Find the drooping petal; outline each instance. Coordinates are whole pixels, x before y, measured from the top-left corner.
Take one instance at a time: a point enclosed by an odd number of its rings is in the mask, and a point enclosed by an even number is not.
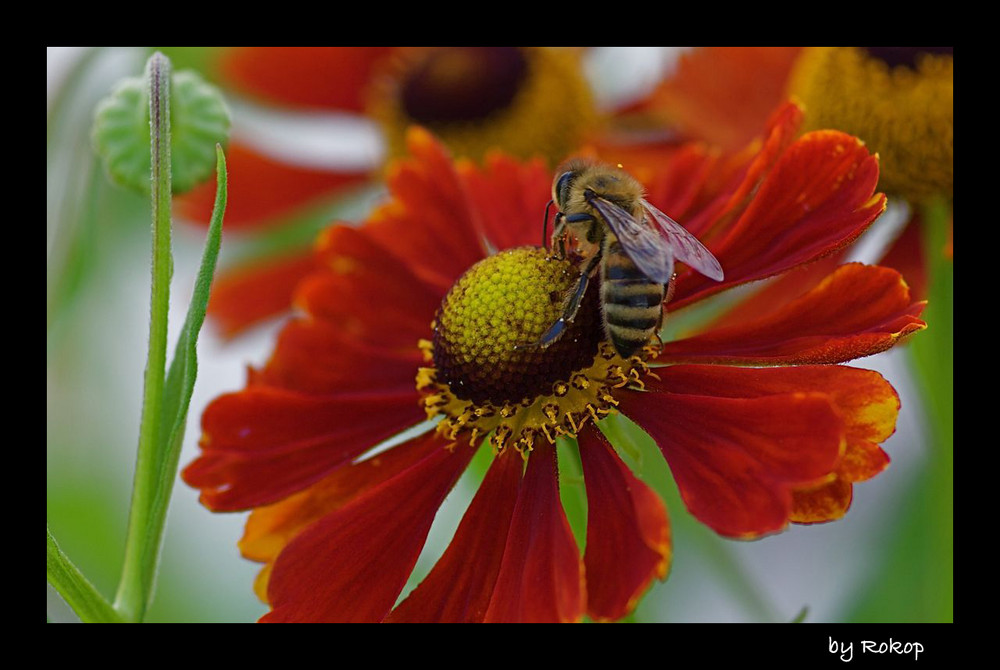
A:
[[[671,544],[669,524],[665,506],[659,496],[636,477],[620,459],[597,429],[584,429],[578,436],[588,500],[588,520],[586,549],[584,559],[587,581],[587,613],[596,620],[614,621],[624,616],[633,609],[654,578],[662,579],[666,577],[671,561]]]
[[[675,366],[656,370],[661,379],[649,378],[645,391],[623,394],[619,409],[645,429],[656,440],[669,465],[689,512],[722,535],[747,539],[780,530],[788,523],[792,505],[792,489],[816,485],[831,479],[845,447],[845,426],[834,404],[825,393],[804,391],[764,395],[725,388],[723,377],[730,369],[742,374],[739,369],[719,368],[711,383],[702,383],[697,373],[708,366]]]
[[[583,563],[559,499],[555,446],[540,444],[531,452],[514,511],[499,573],[484,621],[489,622],[575,622],[581,619],[586,609],[586,590]]]
[[[877,372],[842,366],[805,366],[755,369],[694,365],[679,365],[656,371],[663,381],[655,382],[690,394],[739,398],[764,396],[773,394],[824,393],[835,408],[843,423],[846,443],[844,453],[833,472],[833,480],[817,485],[793,487],[790,521],[797,523],[813,523],[840,518],[848,509],[852,496],[851,483],[870,479],[888,466],[889,458],[879,445],[893,434],[900,405],[898,396],[890,384]]]
[[[470,209],[469,199],[459,179],[447,150],[426,130],[415,126],[407,133],[408,147],[413,158],[392,163],[387,173],[387,185],[394,198],[371,214],[364,228],[371,239],[388,249],[410,267],[417,276],[444,294],[464,271],[488,254]]]
[[[841,266],[806,294],[765,316],[667,343],[660,357],[662,361],[693,361],[729,364],[772,365],[779,364],[836,363],[881,352],[892,347],[904,338],[927,326],[918,316],[924,308],[924,302],[912,302],[907,286],[898,273],[891,269],[854,263]]]
[[[489,604],[500,567],[522,476],[523,464],[521,455],[509,448],[496,458],[463,518],[448,548],[428,575],[388,617],[386,622],[482,622]]]
[[[387,615],[404,586],[422,548],[438,508],[472,458],[475,451],[461,446],[450,448],[435,432],[415,439],[440,445],[420,461],[315,522],[294,538],[278,557],[270,576],[268,598],[274,609],[260,621],[273,622],[379,622]]]
[[[393,51],[394,47],[235,47],[227,49],[220,58],[219,65],[220,75],[228,85],[243,93],[275,104],[360,112],[364,110],[366,89],[378,65]]]
[[[540,157],[522,164],[504,153],[492,152],[485,157],[483,168],[470,161],[464,160],[458,163],[458,173],[468,192],[477,226],[493,248],[499,250],[528,245],[540,245],[542,241],[542,223],[546,205],[550,198],[552,173]]]
[[[226,151],[228,182],[228,196],[225,217],[225,230],[230,231],[243,230],[281,222],[281,217],[292,214],[297,209],[349,190],[371,179],[370,172],[354,170],[334,171],[294,165],[276,160],[244,144],[232,141]],[[210,220],[217,188],[213,179],[187,193],[174,199],[177,214],[196,223],[207,226]]]
[[[302,280],[317,269],[317,262],[310,248],[299,254],[261,261],[223,270],[213,283],[208,309],[209,320],[219,329],[223,337],[234,337],[253,325],[278,316],[288,311],[296,288]]]
[[[847,443],[877,445],[893,434],[900,405],[898,395],[890,384],[877,372],[844,366],[821,365],[771,368],[736,368],[720,366],[690,365],[678,365],[655,370],[660,379],[649,382],[656,388],[663,388],[677,393],[732,398],[754,398],[777,394],[792,394],[802,392],[821,392],[827,395],[843,421]]]
[[[208,406],[202,418],[202,455],[184,470],[183,477],[188,484],[202,490],[201,501],[208,507],[218,510],[246,509],[274,502],[303,489],[323,478],[326,474],[384,440],[421,421],[425,416],[412,389],[382,393],[347,393],[321,396],[304,394],[262,386],[254,386],[242,391],[221,396]]]
[[[679,275],[671,308],[676,309],[735,285],[772,276],[831,254],[855,240],[885,209],[885,195],[874,193],[879,171],[877,160],[857,138],[836,131],[817,131],[801,137],[783,152],[735,223],[707,244],[723,266],[726,280],[717,283],[690,270]]]
[[[442,446],[433,440],[412,440],[356,463],[340,467],[312,486],[281,501],[254,509],[249,516],[239,547],[244,557],[266,564],[255,582],[255,590],[266,603],[266,589],[273,562],[288,543],[303,529],[313,522],[342,507],[368,490],[399,474]]]
[[[281,332],[270,360],[256,375],[256,383],[310,393],[324,394],[351,391],[380,391],[413,388],[417,367],[424,361],[415,341],[411,347],[395,349],[359,341],[344,333],[340,327],[327,321],[303,318],[290,321]]]

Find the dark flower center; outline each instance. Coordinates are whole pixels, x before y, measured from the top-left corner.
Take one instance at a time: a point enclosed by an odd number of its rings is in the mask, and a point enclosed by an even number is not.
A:
[[[429,125],[478,120],[510,105],[520,88],[527,71],[527,62],[522,51],[513,47],[450,47],[431,52],[409,75],[403,84],[401,92],[402,107],[413,120]]]
[[[882,61],[891,67],[903,65],[913,70],[916,70],[917,60],[920,54],[953,55],[953,47],[862,47],[869,55]]]

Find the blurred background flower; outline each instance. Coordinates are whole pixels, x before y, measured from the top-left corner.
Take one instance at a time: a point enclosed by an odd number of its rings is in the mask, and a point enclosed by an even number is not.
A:
[[[147,202],[107,183],[90,152],[88,137],[92,108],[118,78],[139,72],[147,51],[137,49],[49,50],[48,173],[47,507],[50,526],[64,548],[105,594],[112,594],[120,565],[137,432],[148,293]],[[388,123],[403,112],[386,102],[368,108],[368,84],[421,60],[414,50],[380,49],[354,54],[355,61],[324,60],[325,49],[296,64],[296,53],[274,50],[166,49],[177,70],[192,66],[224,86],[235,119],[228,153],[232,186],[223,255],[231,268],[270,257],[273,276],[255,286],[272,290],[274,305],[287,300],[295,278],[310,269],[300,252],[333,219],[360,220],[381,194],[380,169],[393,147]],[[918,607],[890,600],[874,614],[857,608],[887,559],[887,541],[908,528],[904,493],[927,461],[926,429],[919,420],[919,405],[901,352],[891,351],[860,362],[885,374],[899,391],[902,404],[896,434],[883,445],[894,461],[877,486],[858,489],[851,515],[837,524],[806,527],[753,543],[723,542],[671,506],[676,547],[672,580],[654,586],[633,615],[637,621],[789,621],[807,606],[809,621],[951,619],[951,603],[937,598]],[[257,568],[235,552],[246,515],[208,515],[183,485],[175,491],[152,620],[253,621],[266,611],[250,589]],[[671,150],[677,137],[697,137],[702,131],[641,113],[672,84],[684,80],[684,51],[671,49],[596,49],[559,51],[561,59],[577,59],[581,79],[573,79],[579,95],[592,98],[593,113],[580,114],[593,145],[626,144],[638,151]],[[273,321],[239,339],[224,341],[208,329],[199,343],[201,366],[190,413],[194,418],[214,395],[241,387],[246,365],[261,366],[277,324]],[[472,495],[460,484],[435,522],[415,574],[426,574]],[[196,226],[175,231],[175,291],[181,296],[192,282],[203,235]],[[532,57],[520,52],[490,65],[503,83],[490,89],[520,88]],[[432,90],[459,66],[425,61],[415,90]],[[178,217],[207,222],[207,207],[195,192],[177,202]],[[905,556],[888,565],[912,587],[917,577]],[[788,78],[793,54],[775,54],[770,68]],[[198,430],[189,429],[181,462],[194,460]],[[665,471],[647,483],[669,497],[672,485]],[[53,619],[72,618],[51,595],[49,611]],[[184,305],[171,310],[172,338],[182,318]],[[416,112],[430,119],[441,112],[425,101]],[[334,85],[314,87],[316,73],[326,75]],[[760,79],[754,91],[781,91]],[[258,321],[274,313],[268,306],[248,321]],[[496,98],[480,104],[504,107],[498,91]],[[747,105],[766,117],[766,103]],[[722,81],[722,69],[702,82]],[[256,294],[263,308],[270,304],[263,293]],[[937,581],[950,581],[950,570]]]

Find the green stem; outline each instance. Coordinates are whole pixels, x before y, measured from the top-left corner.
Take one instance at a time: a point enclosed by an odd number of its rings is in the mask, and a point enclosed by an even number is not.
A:
[[[122,618],[111,605],[82,574],[62,551],[47,527],[47,580],[57,591],[84,622],[103,623],[121,622]]]
[[[170,279],[172,272],[171,239],[171,180],[169,112],[170,63],[162,54],[156,53],[148,60],[147,69],[150,85],[150,107],[152,172],[152,270],[150,332],[137,462],[127,535],[124,567],[114,606],[128,621],[141,621],[147,609],[152,592],[165,518],[165,505],[160,513],[154,513],[159,490],[158,466],[163,462],[163,456],[159,454],[166,357],[167,324]]]

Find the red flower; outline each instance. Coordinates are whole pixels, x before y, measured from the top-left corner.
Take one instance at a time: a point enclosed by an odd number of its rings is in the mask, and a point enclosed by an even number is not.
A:
[[[600,418],[619,412],[638,423],[659,444],[691,513],[725,537],[758,538],[788,525],[839,519],[850,504],[853,483],[871,478],[889,463],[879,444],[893,432],[899,404],[895,391],[878,373],[835,364],[884,350],[924,325],[902,279],[892,270],[855,264],[839,267],[814,288],[759,315],[745,315],[723,328],[691,335],[623,361],[600,336],[597,289],[589,291],[570,332],[546,350],[524,351],[502,343],[521,326],[546,328],[565,268],[538,249],[540,216],[550,195],[551,173],[540,161],[523,163],[496,153],[481,167],[453,160],[430,134],[414,129],[408,139],[413,158],[399,162],[388,176],[391,198],[359,228],[336,226],[325,231],[316,248],[317,269],[296,290],[301,315],[285,326],[267,365],[251,371],[246,389],[217,398],[203,414],[202,454],[182,475],[213,511],[253,509],[240,548],[246,557],[265,563],[256,591],[272,606],[264,621],[539,621],[616,620],[630,611],[654,578],[666,577],[672,552],[666,509],[659,497],[631,472],[598,428]],[[854,137],[828,130],[793,139],[801,113],[789,105],[774,116],[758,152],[741,165],[685,170],[668,195],[648,192],[652,202],[697,233],[723,265],[727,277],[719,285],[685,269],[678,276],[670,312],[732,287],[809,264],[852,242],[885,208],[885,197],[875,192],[878,162]],[[446,551],[425,579],[397,605],[439,507],[487,435],[496,455]],[[581,557],[559,501],[555,437],[576,437],[589,504],[586,550]],[[436,428],[367,458],[368,450],[428,416],[441,418]]]

